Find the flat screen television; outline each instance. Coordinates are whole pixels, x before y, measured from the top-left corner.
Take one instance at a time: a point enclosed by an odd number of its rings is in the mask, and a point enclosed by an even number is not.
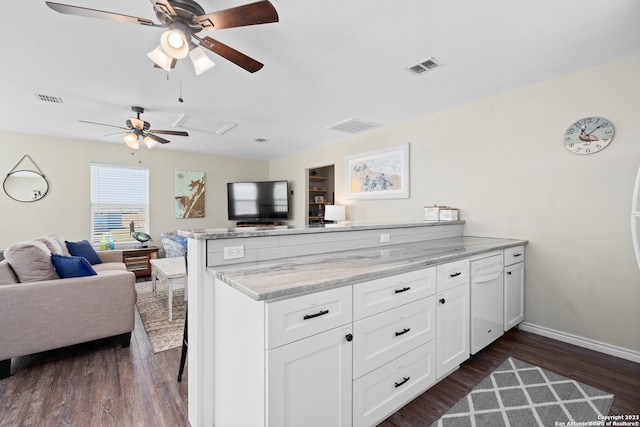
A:
[[[228,220],[253,221],[258,221],[289,219],[288,186],[288,181],[262,181],[260,182],[239,182],[227,183],[228,207]]]

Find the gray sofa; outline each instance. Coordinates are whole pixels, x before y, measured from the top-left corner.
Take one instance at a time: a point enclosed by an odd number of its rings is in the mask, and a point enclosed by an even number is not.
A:
[[[84,277],[60,278],[51,263],[51,253],[59,252],[64,256],[70,255],[61,236],[54,234],[8,247],[4,253],[6,259],[0,262],[0,379],[10,375],[12,358],[108,337],[118,336],[123,347],[128,347],[134,326],[136,295],[134,273],[127,271],[122,259],[122,251],[117,250],[96,252],[102,262],[92,266],[96,274]]]

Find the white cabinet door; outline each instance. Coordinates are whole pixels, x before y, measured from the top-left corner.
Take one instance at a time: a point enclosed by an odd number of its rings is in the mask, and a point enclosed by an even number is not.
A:
[[[470,336],[469,329],[470,325],[469,310],[469,287],[468,283],[436,294],[437,338],[437,379],[441,378],[469,358],[470,352],[469,346]]]
[[[267,352],[267,427],[324,427],[328,426],[343,427],[351,427],[352,417],[352,325],[348,324],[292,343]]]
[[[508,330],[519,323],[524,320],[524,262],[511,265],[505,268],[504,283],[504,331]]]

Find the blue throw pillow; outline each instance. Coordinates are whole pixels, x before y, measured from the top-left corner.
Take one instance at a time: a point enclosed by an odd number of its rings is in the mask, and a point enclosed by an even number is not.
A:
[[[87,240],[77,242],[73,242],[65,241],[67,247],[72,256],[79,256],[85,258],[91,265],[103,263],[95,250]]]
[[[97,274],[87,259],[79,256],[64,256],[56,254],[51,254],[51,261],[56,271],[61,278],[67,278],[91,276]]]
[[[176,236],[175,235],[174,240],[179,243],[186,248],[188,247],[188,238],[183,236]]]

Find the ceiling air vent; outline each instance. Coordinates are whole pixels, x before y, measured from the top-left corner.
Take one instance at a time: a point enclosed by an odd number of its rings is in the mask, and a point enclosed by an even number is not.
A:
[[[209,133],[215,133],[219,135],[222,135],[237,125],[235,123],[214,119],[206,119],[185,114],[183,114],[174,125],[174,127],[181,128]]]
[[[357,133],[381,126],[381,125],[373,122],[369,122],[357,119],[349,118],[349,119],[342,121],[327,127],[329,129],[341,131],[351,133]]]
[[[254,142],[264,143],[268,141],[269,141],[269,139],[260,137],[254,139]]]
[[[59,104],[62,104],[63,102],[61,98],[56,96],[45,95],[41,94],[35,94],[38,99],[43,102]]]
[[[434,57],[429,58],[409,67],[409,70],[417,74],[421,74],[427,71],[431,70],[440,66],[440,65]]]

